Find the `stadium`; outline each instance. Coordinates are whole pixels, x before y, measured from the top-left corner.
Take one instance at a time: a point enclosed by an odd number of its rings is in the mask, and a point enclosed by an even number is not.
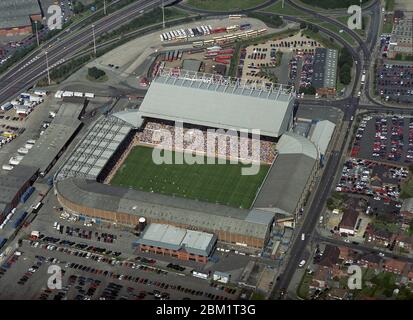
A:
[[[137,225],[140,217],[144,217],[151,223],[161,223],[214,234],[222,242],[259,249],[263,248],[268,240],[276,217],[295,218],[302,206],[311,187],[318,167],[319,157],[316,146],[307,139],[290,131],[294,118],[294,94],[288,87],[246,84],[236,80],[210,75],[188,72],[177,75],[166,69],[162,69],[152,82],[139,110],[128,110],[102,116],[92,125],[55,175],[55,192],[59,201],[66,210],[72,213],[128,225]],[[162,155],[168,154],[175,160],[180,157],[202,160],[197,163],[156,164],[152,156],[160,145],[160,136],[170,135],[172,143],[162,144]],[[242,169],[259,164],[256,174],[242,175]],[[206,142],[211,133],[216,143],[212,148]],[[253,134],[257,128],[261,134],[258,138]]]

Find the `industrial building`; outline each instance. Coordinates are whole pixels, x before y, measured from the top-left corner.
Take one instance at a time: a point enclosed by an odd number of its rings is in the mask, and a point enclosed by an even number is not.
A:
[[[57,114],[50,125],[40,137],[30,151],[30,156],[24,158],[21,162],[22,165],[31,166],[39,169],[40,176],[44,176],[48,172],[70,143],[80,128],[81,124],[79,118],[85,107],[85,100],[80,98],[66,98],[61,105]]]
[[[312,85],[316,90],[319,95],[323,96],[336,95],[337,66],[338,60],[338,51],[334,49],[320,48],[316,48],[314,57],[313,68]]]
[[[146,227],[143,234],[136,242],[140,251],[170,256],[182,260],[199,262],[204,263],[208,263],[208,257],[212,254],[217,242],[217,238],[214,234],[190,230],[180,228],[170,225],[153,223]]]
[[[297,215],[304,204],[308,194],[313,184],[318,167],[319,161],[319,154],[315,145],[305,137],[294,133],[289,132],[284,134],[280,139],[277,146],[278,150],[278,155],[269,172],[266,181],[263,185],[253,205],[254,208],[265,211],[284,214],[288,216],[293,216]]]
[[[3,221],[6,215],[16,206],[19,201],[20,197],[26,190],[35,180],[37,176],[38,169],[31,166],[18,165],[11,171],[4,175],[0,175],[0,221]]]
[[[42,20],[42,11],[38,0],[0,0],[0,36],[13,36],[27,34],[32,32],[32,22]]]

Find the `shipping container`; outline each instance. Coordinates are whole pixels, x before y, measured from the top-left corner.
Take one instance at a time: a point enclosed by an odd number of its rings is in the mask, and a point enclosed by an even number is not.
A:
[[[7,238],[0,237],[0,249],[4,246],[7,241]],[[1,265],[4,266],[5,266],[5,264]]]
[[[32,195],[35,190],[36,189],[32,186],[30,186],[22,195],[20,199],[21,204],[22,203],[25,203],[30,196]]]
[[[17,216],[17,217],[13,225],[14,228],[16,228],[20,226],[26,217],[28,213],[29,212],[25,211],[21,213]]]

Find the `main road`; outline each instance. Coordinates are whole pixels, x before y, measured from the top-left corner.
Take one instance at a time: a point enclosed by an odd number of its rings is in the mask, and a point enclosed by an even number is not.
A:
[[[37,53],[37,58],[33,59],[31,63],[27,63],[23,65],[18,63],[4,75],[0,79],[0,104],[12,98],[16,95],[34,84],[34,82],[45,76],[47,72],[46,55],[44,51]],[[88,26],[78,31],[71,33],[63,37],[60,41],[56,41],[52,47],[46,49],[48,58],[49,67],[58,65],[71,57],[93,43],[92,26]],[[105,33],[113,30],[135,18],[147,10],[152,9],[161,5],[161,0],[137,0],[136,2],[104,17],[94,23],[94,29],[96,37]],[[164,0],[164,6],[169,5],[177,0]]]

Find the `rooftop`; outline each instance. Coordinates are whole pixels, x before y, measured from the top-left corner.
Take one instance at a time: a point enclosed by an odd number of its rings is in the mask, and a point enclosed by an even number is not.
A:
[[[234,81],[219,76],[209,75],[188,72],[178,77],[170,75],[166,72],[161,72],[152,82],[141,106],[140,111],[143,117],[147,117],[172,121],[176,121],[214,128],[260,130],[261,135],[272,137],[279,137],[287,130],[292,116],[293,96],[288,87],[279,86],[266,89],[262,87],[255,87],[242,83],[238,80]]]
[[[278,155],[271,167],[265,182],[253,205],[254,208],[290,215],[294,214],[298,208],[298,205],[318,159],[318,155],[316,147],[307,139],[295,133],[286,133],[280,139],[278,145]]]
[[[31,22],[30,15],[40,15],[41,11],[38,0],[0,0],[0,29],[5,29],[17,27],[30,26]]]
[[[182,249],[190,253],[204,256],[208,256],[213,248],[216,240],[216,236],[212,234],[198,231],[188,230],[165,224],[151,223],[145,230],[141,238],[137,242],[141,244],[166,248],[168,249],[177,251]]]
[[[49,167],[76,132],[82,123],[78,118],[84,107],[84,100],[77,100],[81,103],[67,102],[63,102],[56,116],[48,128],[47,128],[36,142],[29,154],[25,156],[21,163],[21,164],[36,167],[40,169],[40,172],[45,172]]]
[[[225,231],[260,238],[265,238],[273,220],[274,215],[265,211],[241,209],[210,203],[170,196],[102,184],[95,181],[76,178],[69,178],[58,182],[55,186],[59,194],[66,199],[81,206],[114,212],[121,212],[136,215],[141,215],[149,219],[168,221],[176,225],[190,225],[199,230]]]
[[[61,179],[69,177],[84,177],[90,179],[96,179],[109,160],[116,151],[122,142],[134,126],[133,123],[137,124],[138,117],[136,111],[132,112],[130,111],[108,116],[101,116],[88,130],[87,134],[85,134],[72,153],[65,162],[57,174],[57,179]]]

